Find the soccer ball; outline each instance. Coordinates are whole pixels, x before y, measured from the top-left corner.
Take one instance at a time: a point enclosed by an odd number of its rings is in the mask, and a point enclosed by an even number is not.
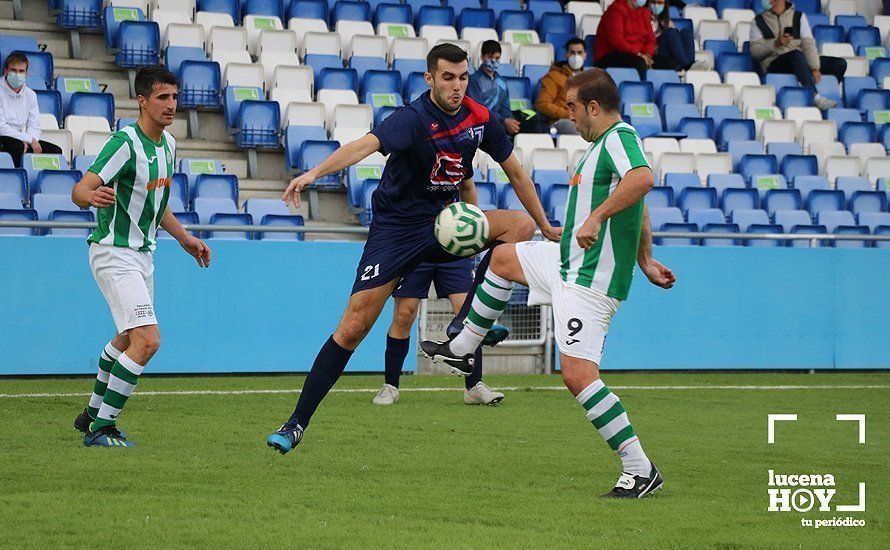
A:
[[[463,202],[459,202],[448,205],[437,217],[435,223],[435,236],[442,247],[448,252],[457,257],[467,257],[472,256],[482,251],[488,243],[489,228],[488,221],[482,210],[471,204]]]

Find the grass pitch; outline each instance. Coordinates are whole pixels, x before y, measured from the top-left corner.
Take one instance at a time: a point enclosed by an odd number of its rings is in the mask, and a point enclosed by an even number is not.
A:
[[[446,391],[403,391],[400,402],[388,408],[370,404],[383,379],[379,376],[348,376],[335,389],[357,391],[332,393],[323,403],[298,450],[282,457],[265,446],[264,438],[291,413],[297,393],[235,393],[247,390],[297,390],[303,377],[145,377],[128,403],[120,424],[139,446],[131,450],[85,448],[70,424],[84,404],[92,382],[86,379],[0,380],[0,548],[44,547],[324,547],[737,548],[890,548],[890,475],[886,464],[890,449],[890,374],[611,374],[603,377],[621,398],[648,453],[665,475],[665,488],[651,498],[630,502],[600,499],[620,474],[620,464],[566,390],[528,389],[562,385],[558,376],[487,377],[490,386],[513,387],[500,407],[469,407],[462,404],[459,379],[441,377],[403,377],[402,389],[451,388]],[[862,513],[818,512],[767,513],[768,469],[781,473],[833,473],[838,483],[833,505],[856,503],[858,481],[867,481],[867,510]],[[867,521],[865,527],[802,528],[800,520],[849,516]],[[798,413],[797,423],[778,423],[775,445],[767,445],[768,413]],[[858,444],[856,423],[835,421],[837,412],[867,415],[867,443]],[[818,388],[754,389],[716,388],[714,386],[814,386]],[[169,393],[188,390],[219,391],[194,395]]]

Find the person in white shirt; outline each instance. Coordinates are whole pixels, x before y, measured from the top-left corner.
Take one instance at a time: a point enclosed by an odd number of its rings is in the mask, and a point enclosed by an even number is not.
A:
[[[28,59],[24,54],[15,52],[9,55],[6,59],[3,70],[4,82],[0,84],[0,147],[11,156],[16,167],[20,167],[23,154],[28,153],[61,154],[61,148],[54,144],[40,140],[41,133],[37,94],[25,85],[28,68]]]

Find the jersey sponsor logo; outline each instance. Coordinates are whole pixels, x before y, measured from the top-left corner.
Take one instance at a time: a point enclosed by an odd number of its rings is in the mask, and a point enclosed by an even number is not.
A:
[[[430,125],[430,126],[431,131],[435,131],[434,132],[438,130],[439,124],[436,122],[432,122]]]
[[[150,164],[154,163],[157,157],[154,155],[148,159],[148,163]]]
[[[462,157],[459,153],[438,152],[430,176],[431,190],[445,190],[452,191],[458,183],[464,179],[465,175],[465,170],[462,163]]]
[[[147,185],[147,190],[152,190],[163,187],[170,187],[172,178],[166,177],[164,178],[160,178],[150,181]]]
[[[570,186],[576,186],[580,184],[581,182],[581,175],[576,173],[577,174],[574,174],[570,180]]]
[[[477,147],[480,145],[484,135],[484,126],[479,125],[468,129],[466,139],[471,141],[475,139],[476,141]]]

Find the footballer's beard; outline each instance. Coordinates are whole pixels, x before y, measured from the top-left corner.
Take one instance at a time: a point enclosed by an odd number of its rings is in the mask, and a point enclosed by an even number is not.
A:
[[[436,91],[435,96],[436,102],[442,110],[452,115],[457,113],[460,108],[464,95],[463,93],[456,92],[450,89],[443,92]],[[459,93],[459,99],[457,96]]]

